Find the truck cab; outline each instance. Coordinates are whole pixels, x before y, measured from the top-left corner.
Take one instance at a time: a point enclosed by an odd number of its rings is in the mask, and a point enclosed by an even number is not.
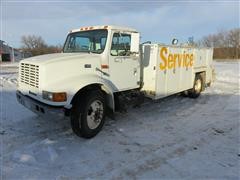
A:
[[[140,37],[138,32],[134,29],[130,28],[114,26],[93,26],[89,27],[84,27],[77,29],[71,30],[68,35],[65,42],[62,53],[51,54],[38,56],[22,60],[20,64],[17,97],[18,101],[31,110],[39,114],[56,114],[60,115],[64,113],[73,116],[78,116],[72,122],[73,129],[78,135],[86,137],[91,137],[95,135],[90,128],[86,128],[90,133],[82,132],[79,127],[81,123],[77,122],[79,118],[83,118],[78,115],[86,111],[87,102],[86,97],[90,94],[104,97],[100,107],[95,107],[100,103],[90,104],[90,109],[96,109],[88,111],[91,117],[95,122],[96,116],[100,116],[104,117],[106,109],[115,110],[114,93],[140,88],[140,69],[139,46]],[[104,112],[101,114],[99,108]]]

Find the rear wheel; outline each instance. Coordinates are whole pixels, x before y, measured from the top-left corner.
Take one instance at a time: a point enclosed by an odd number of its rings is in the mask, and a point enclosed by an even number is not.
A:
[[[191,90],[190,89],[188,93],[189,97],[194,98],[200,97],[199,96],[201,93],[203,85],[203,81],[201,76],[200,75],[196,75],[193,88]]]
[[[104,124],[105,112],[106,107],[105,106],[105,101],[103,93],[99,91],[93,91],[88,94],[89,95],[83,96],[79,96],[77,100],[73,105],[73,107],[71,115],[71,125],[73,130],[75,134],[81,137],[87,138],[91,138],[98,134],[99,132],[102,128]]]

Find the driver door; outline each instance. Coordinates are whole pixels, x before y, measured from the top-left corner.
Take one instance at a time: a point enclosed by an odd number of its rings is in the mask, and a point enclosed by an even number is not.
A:
[[[139,58],[135,56],[131,55],[130,51],[131,41],[131,33],[121,33],[115,32],[113,33],[112,34],[112,40],[109,58],[109,69],[110,79],[113,84],[118,91],[130,90],[131,89],[137,88],[139,87],[140,75],[140,65]]]

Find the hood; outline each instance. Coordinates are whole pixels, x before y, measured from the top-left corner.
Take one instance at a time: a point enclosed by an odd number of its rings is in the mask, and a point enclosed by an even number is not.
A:
[[[101,54],[75,53],[57,53],[55,54],[51,54],[38,56],[26,59],[20,62],[23,63],[35,65],[39,66],[37,73],[39,91],[44,90],[54,90],[54,87],[58,89],[64,85],[64,83],[70,81],[75,78],[79,79],[83,76],[90,76],[94,75],[97,76],[101,76],[100,72],[96,71],[96,68],[100,68],[101,60]],[[90,65],[90,69],[85,67],[86,64]],[[21,68],[20,73],[21,75]]]
[[[56,53],[52,54],[49,54],[37,56],[25,59],[20,62],[27,63],[33,63],[37,65],[50,64],[50,63],[61,62],[67,60],[71,60],[90,59],[94,59],[100,57],[100,55],[98,54],[80,53]]]

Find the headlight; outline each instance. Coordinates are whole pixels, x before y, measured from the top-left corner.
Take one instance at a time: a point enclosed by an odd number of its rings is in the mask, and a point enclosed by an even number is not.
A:
[[[44,99],[55,102],[63,102],[67,100],[67,96],[66,92],[54,92],[42,91],[42,95],[43,99]]]

